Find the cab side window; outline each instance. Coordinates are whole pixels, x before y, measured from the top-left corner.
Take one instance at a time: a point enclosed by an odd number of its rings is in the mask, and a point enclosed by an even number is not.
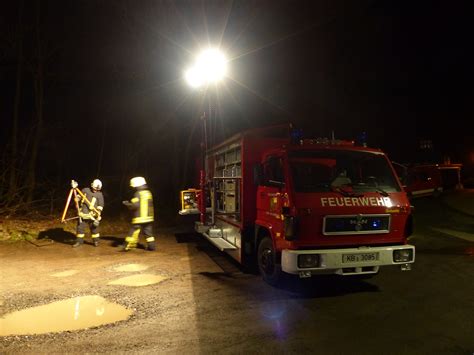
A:
[[[278,157],[270,157],[264,164],[263,168],[264,172],[264,185],[269,186],[280,186],[284,184],[284,180],[283,165],[282,158]]]

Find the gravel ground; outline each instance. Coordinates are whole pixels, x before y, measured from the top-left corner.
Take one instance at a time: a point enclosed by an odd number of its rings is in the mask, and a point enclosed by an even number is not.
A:
[[[24,335],[0,337],[0,353],[39,353],[134,352],[173,352],[177,349],[184,349],[188,352],[197,352],[193,339],[196,302],[193,292],[197,284],[203,283],[203,289],[210,293],[213,289],[206,289],[207,278],[200,273],[223,272],[205,253],[200,253],[195,244],[179,243],[174,234],[160,233],[157,239],[158,250],[154,252],[139,249],[129,252],[120,252],[118,246],[122,236],[105,236],[97,249],[89,244],[76,249],[70,246],[74,235],[65,231],[63,236],[55,229],[53,241],[40,240],[0,243],[0,269],[2,273],[0,304],[0,316],[19,310],[80,296],[97,295],[134,311],[129,319],[106,325],[82,330],[34,335]],[[163,281],[156,284],[138,287],[106,284],[118,278],[137,274],[152,274],[164,277]],[[148,266],[146,270],[135,272],[118,272],[114,268],[129,264],[140,264]],[[76,275],[53,278],[53,274],[69,270],[80,270]]]
[[[200,238],[174,230],[158,229],[156,253],[138,249],[127,253],[119,252],[117,247],[122,241],[126,225],[104,231],[102,244],[97,248],[89,244],[77,249],[71,248],[74,236],[69,229],[54,225],[31,226],[29,221],[18,222],[20,233],[11,233],[14,222],[0,223],[0,318],[14,311],[80,296],[97,295],[131,310],[133,314],[127,319],[106,325],[79,330],[35,335],[0,336],[0,354],[82,354],[86,353],[189,354],[394,354],[472,354],[474,350],[472,314],[474,309],[472,242],[431,231],[434,222],[441,221],[459,229],[472,231],[473,219],[465,215],[453,215],[433,199],[416,203],[417,231],[411,241],[417,246],[417,260],[412,271],[402,272],[396,268],[387,268],[370,281],[327,280],[316,279],[293,281],[279,288],[266,285],[259,276],[242,272],[233,262]],[[165,280],[152,285],[137,287],[107,284],[125,276],[147,274],[161,276]],[[131,272],[117,271],[117,267],[131,264],[146,265],[146,269]],[[42,238],[25,241],[16,240],[11,235],[32,236],[32,231]],[[61,277],[52,275],[77,269],[77,274]]]

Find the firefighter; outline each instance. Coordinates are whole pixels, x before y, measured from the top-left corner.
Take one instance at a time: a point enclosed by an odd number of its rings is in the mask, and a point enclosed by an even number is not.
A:
[[[104,198],[101,191],[102,187],[102,183],[99,179],[95,179],[91,184],[91,188],[86,188],[82,189],[82,192],[88,201],[79,195],[76,196],[76,200],[79,204],[79,218],[77,227],[76,242],[72,247],[78,247],[83,244],[87,226],[89,226],[93,243],[95,247],[99,246],[100,233],[99,232],[99,226],[104,205]]]
[[[147,246],[147,250],[152,251],[156,250],[155,243],[155,239],[153,235],[154,210],[153,205],[153,199],[152,194],[148,188],[145,178],[141,177],[135,177],[130,180],[130,186],[135,189],[134,197],[129,201],[123,201],[123,204],[127,206],[132,212],[132,218],[130,231],[123,246],[123,251],[128,251],[137,247],[140,233],[145,235]]]

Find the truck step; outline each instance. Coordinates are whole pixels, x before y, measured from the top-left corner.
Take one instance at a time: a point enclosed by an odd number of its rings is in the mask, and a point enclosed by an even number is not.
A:
[[[213,244],[222,251],[235,250],[238,248],[224,239],[217,237],[210,237],[209,234],[205,233],[202,234]]]
[[[187,209],[183,209],[178,211],[179,215],[191,215],[200,214],[200,213],[199,209],[195,208],[189,208]],[[209,213],[213,210],[210,208],[206,208],[206,213]]]

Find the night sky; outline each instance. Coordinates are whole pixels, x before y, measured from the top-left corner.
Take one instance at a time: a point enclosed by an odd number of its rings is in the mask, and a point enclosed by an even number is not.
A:
[[[165,201],[176,201],[176,191],[192,183],[195,156],[199,148],[203,93],[188,88],[182,75],[199,50],[210,45],[220,47],[230,60],[230,75],[211,93],[213,106],[213,140],[245,129],[284,122],[292,122],[313,136],[330,136],[333,131],[337,138],[354,139],[363,131],[368,132],[368,145],[382,148],[394,161],[416,162],[420,138],[433,140],[433,160],[449,156],[452,162],[464,163],[466,174],[472,174],[474,161],[473,114],[474,51],[472,43],[473,9],[469,2],[415,1],[198,1],[91,0],[61,1],[24,1],[22,21],[23,43],[22,92],[20,102],[20,148],[25,165],[35,130],[34,80],[38,65],[37,46],[40,42],[44,84],[43,129],[37,165],[40,181],[64,187],[72,177],[85,182],[100,176],[106,185],[122,190],[129,178],[137,174],[146,176]],[[0,78],[1,158],[8,160],[18,64],[17,29],[20,0],[2,5],[1,15]]]

